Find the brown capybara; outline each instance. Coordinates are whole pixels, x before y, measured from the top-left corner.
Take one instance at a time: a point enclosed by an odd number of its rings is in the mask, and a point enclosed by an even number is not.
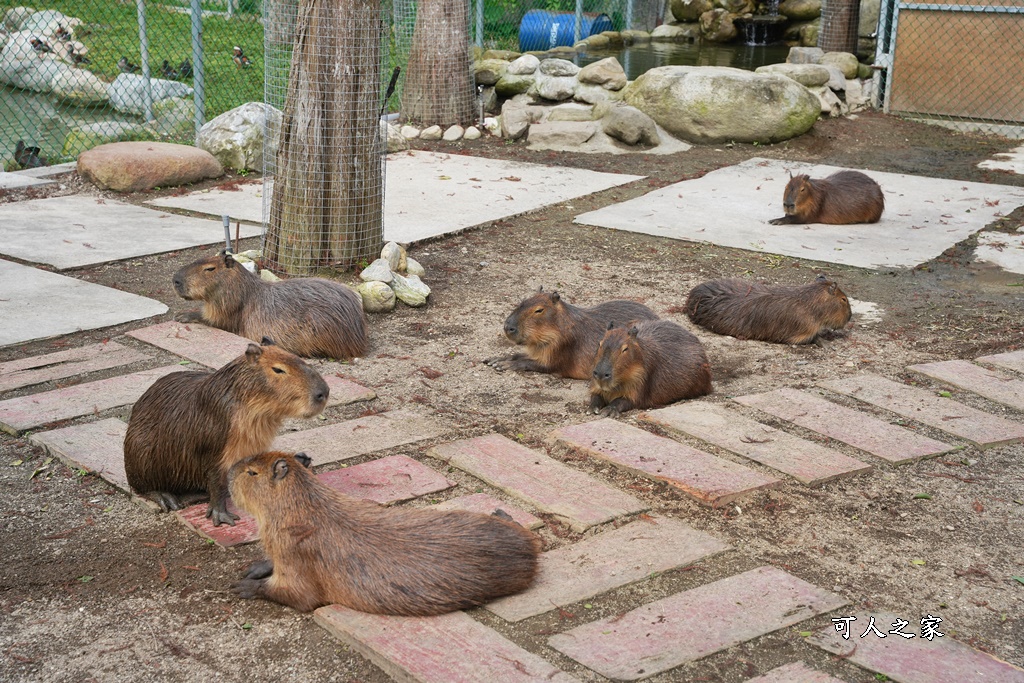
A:
[[[174,273],[173,284],[176,291],[184,299],[204,301],[201,311],[183,314],[177,318],[182,322],[198,321],[257,341],[265,337],[273,339],[279,346],[299,356],[347,359],[364,355],[367,349],[367,323],[360,296],[342,284],[321,278],[296,278],[273,283],[266,282],[236,261],[229,252],[223,251],[217,255],[195,261]]]
[[[204,490],[210,499],[207,515],[218,526],[223,523],[234,524],[236,517],[226,509],[228,469],[238,461],[269,448],[283,420],[292,417],[312,417],[324,410],[330,390],[318,373],[298,357],[264,339],[264,345],[250,344],[245,353],[214,372],[185,371],[169,374],[157,380],[133,406],[124,443],[125,470],[129,484],[139,494],[156,502],[164,511],[181,509],[185,504],[202,499]]]
[[[731,278],[708,281],[692,288],[687,300],[687,314],[692,322],[714,333],[745,339],[791,344],[813,343],[824,331],[843,328],[851,319],[851,308],[848,298],[836,283],[820,275],[813,283],[797,286],[770,286],[755,282]]]
[[[877,182],[860,171],[843,170],[835,173],[824,179],[812,179],[807,175],[791,176],[784,193],[784,208],[786,216],[769,221],[774,225],[815,223],[838,224],[873,223],[878,221],[884,210],[884,196]]]
[[[579,308],[564,301],[557,291],[546,293],[542,289],[521,303],[505,321],[504,332],[512,342],[526,346],[526,352],[486,359],[484,363],[500,371],[508,369],[549,373],[574,379],[590,379],[595,355],[609,323],[633,320],[651,320],[659,318],[652,310],[642,304],[626,300],[615,300],[599,304],[590,308]]]
[[[625,327],[610,326],[600,344],[592,373],[590,411],[601,415],[614,417],[635,408],[647,408],[667,405],[676,401],[698,397],[711,393],[712,387],[710,365],[702,345],[695,336],[674,322],[663,320],[629,322]]]
[[[233,500],[256,518],[267,559],[253,564],[234,590],[243,598],[263,597],[306,612],[326,604],[340,604],[353,609],[374,614],[426,616],[474,607],[496,598],[527,589],[536,575],[540,541],[535,535],[502,515],[385,506],[343,494],[325,485],[293,455],[270,451],[237,462],[228,475]]]

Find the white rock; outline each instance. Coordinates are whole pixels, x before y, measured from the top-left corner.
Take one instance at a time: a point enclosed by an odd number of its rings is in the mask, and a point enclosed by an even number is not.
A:
[[[507,73],[515,75],[525,75],[532,74],[536,71],[540,64],[540,60],[535,55],[529,54],[524,54],[511,62],[507,68]]]
[[[430,289],[418,276],[414,275],[403,276],[395,273],[392,285],[395,295],[399,300],[408,305],[414,307],[418,307],[424,305],[430,293]]]
[[[57,100],[72,103],[79,106],[89,106],[107,102],[107,91],[106,84],[90,72],[82,69],[73,69],[67,70],[60,70],[51,80],[50,84],[52,93]]]
[[[391,287],[386,283],[378,281],[363,282],[354,289],[360,296],[362,300],[364,310],[369,313],[387,312],[394,309],[396,300],[395,294]]]
[[[386,258],[379,258],[375,260],[360,273],[360,278],[365,282],[377,282],[388,283],[392,282],[394,276]]]
[[[420,263],[411,257],[407,257],[406,272],[410,275],[414,275],[421,278],[425,275],[425,269]]]
[[[868,98],[865,95],[862,81],[858,79],[850,79],[846,81],[845,100],[850,112],[862,110],[869,106]]]
[[[386,141],[386,149],[387,153],[393,153],[406,150],[410,147],[408,139],[402,135],[399,129],[395,126],[383,120],[380,123],[382,135]]]
[[[279,282],[281,279],[269,270],[265,269],[260,271],[259,275],[262,280],[268,282]]]
[[[414,139],[419,138],[421,131],[420,129],[410,125],[403,125],[400,131],[403,137],[407,139]]]
[[[471,126],[466,129],[462,139],[469,140],[475,140],[481,138],[481,133],[479,129],[475,126]]]
[[[404,272],[406,268],[407,254],[406,249],[395,242],[389,241],[382,249],[380,257],[387,261],[392,271],[399,272]]]
[[[219,115],[201,127],[197,140],[197,146],[209,152],[226,167],[238,170],[249,169],[261,172],[264,170],[264,147],[265,129],[269,128],[271,136],[270,153],[276,156],[282,118],[282,112],[272,106],[257,102],[249,102]]]
[[[500,117],[485,117],[484,122],[484,127],[492,136],[501,137],[502,123],[501,125]]]
[[[433,125],[421,131],[420,138],[424,140],[440,140],[444,131],[437,125]]]
[[[446,141],[452,142],[460,140],[464,136],[465,130],[462,126],[457,125],[453,125],[445,130],[442,137]]]
[[[142,115],[144,111],[144,96],[147,86],[146,79],[142,75],[122,73],[108,87],[108,96],[112,105],[119,111]],[[149,85],[153,102],[173,97],[187,97],[193,94],[192,88],[180,82],[161,79],[150,79]]]

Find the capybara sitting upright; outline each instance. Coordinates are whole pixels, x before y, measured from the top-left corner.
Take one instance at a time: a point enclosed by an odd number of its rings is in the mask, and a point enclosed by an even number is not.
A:
[[[884,196],[877,182],[860,171],[844,170],[835,173],[824,179],[812,179],[807,175],[791,176],[784,193],[784,208],[786,216],[769,221],[774,225],[818,223],[835,224],[873,223],[878,221],[884,210]]]
[[[454,510],[448,511],[399,507],[393,508],[342,494],[322,483],[291,454],[269,451],[236,463],[229,476],[233,500],[256,518],[262,543],[269,561],[256,562],[234,589],[243,598],[263,597],[306,612],[326,604],[340,604],[359,611],[377,614],[423,616],[470,608],[529,587],[536,573],[540,541],[534,534],[501,516]]]
[[[195,261],[176,272],[172,280],[176,291],[184,299],[204,301],[201,311],[182,314],[178,319],[183,322],[196,320],[256,341],[268,336],[284,349],[300,356],[346,359],[364,355],[367,349],[367,323],[359,295],[342,284],[321,278],[296,278],[273,283],[266,282],[237,262],[230,253],[223,251],[217,255]]]
[[[580,308],[563,301],[557,291],[548,294],[540,290],[520,304],[504,322],[504,332],[512,342],[526,345],[526,352],[486,359],[485,363],[499,370],[509,369],[549,373],[576,379],[590,379],[595,355],[609,323],[636,320],[651,320],[659,318],[652,310],[642,304],[626,300],[615,300],[599,304],[590,308]]]
[[[847,297],[837,284],[821,275],[813,283],[797,286],[772,286],[750,281],[729,278],[709,281],[696,286],[689,294],[686,306],[688,316],[692,322],[714,333],[745,339],[792,344],[803,344],[815,341],[820,334],[828,330],[843,328],[851,317],[851,307]]]
[[[321,376],[301,359],[264,339],[264,345],[250,344],[245,353],[213,373],[193,371],[176,372],[158,379],[133,406],[124,444],[125,470],[129,484],[139,494],[156,502],[164,511],[181,509],[185,504],[202,498],[201,492],[209,492],[210,501],[207,514],[217,526],[223,523],[233,524],[237,517],[226,509],[228,469],[238,461],[269,448],[283,420],[292,417],[314,417],[324,409],[330,390]]]
[[[632,322],[624,327],[610,327],[601,342],[592,373],[590,411],[606,416],[616,416],[635,408],[648,408],[666,405],[679,400],[704,396],[712,391],[710,364],[699,340],[692,334],[674,322],[662,320]]]

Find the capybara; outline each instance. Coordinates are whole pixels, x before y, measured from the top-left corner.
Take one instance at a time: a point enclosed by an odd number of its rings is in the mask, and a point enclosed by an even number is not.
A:
[[[228,469],[238,461],[269,448],[283,420],[292,417],[312,417],[324,410],[330,389],[321,376],[301,359],[266,339],[263,345],[250,344],[245,353],[214,372],[187,371],[172,373],[157,380],[133,406],[124,443],[125,470],[129,484],[138,493],[156,502],[164,511],[181,509],[186,503],[202,499],[202,492],[208,492],[210,500],[207,515],[216,525],[233,523],[238,518],[226,509]]]
[[[483,362],[499,370],[509,369],[549,373],[576,379],[590,379],[595,355],[609,323],[636,320],[651,320],[659,318],[651,309],[637,302],[625,300],[615,300],[599,304],[590,308],[579,308],[563,300],[557,291],[546,293],[541,290],[523,301],[504,322],[504,332],[512,342],[526,346],[526,353],[488,358]]]
[[[606,416],[616,416],[635,408],[647,408],[667,405],[676,401],[706,395],[712,391],[710,364],[699,340],[692,334],[674,322],[663,320],[629,322],[625,327],[610,326],[600,344],[592,373],[590,411]]]
[[[775,225],[816,223],[835,224],[873,223],[878,221],[884,210],[884,196],[877,182],[860,171],[843,170],[835,173],[824,179],[812,179],[807,175],[791,176],[784,193],[784,208],[786,216],[769,221]]]
[[[243,598],[263,597],[306,612],[326,604],[338,604],[367,613],[418,616],[433,615],[469,608],[528,588],[536,573],[540,541],[533,533],[500,515],[386,506],[342,494],[322,483],[291,454],[268,451],[236,463],[228,474],[233,500],[256,518],[267,559],[253,564],[234,590]]]
[[[225,250],[216,255],[198,260],[178,270],[173,277],[175,291],[186,300],[203,300],[202,311],[183,314],[177,318],[183,322],[198,321],[257,341],[265,337],[273,339],[279,346],[299,356],[347,359],[364,355],[367,349],[367,323],[360,296],[342,284],[321,278],[296,278],[273,283],[267,282],[241,265]]]
[[[798,286],[766,285],[755,282],[731,278],[708,281],[692,288],[687,300],[687,314],[692,322],[714,333],[745,339],[792,344],[803,344],[815,341],[820,334],[828,330],[843,328],[852,316],[848,298],[836,283],[821,275],[814,282]]]

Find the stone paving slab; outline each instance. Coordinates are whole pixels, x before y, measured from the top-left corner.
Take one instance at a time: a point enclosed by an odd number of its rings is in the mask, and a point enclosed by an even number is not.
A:
[[[1011,172],[1017,174],[1024,175],[1024,144],[1006,152],[994,154],[992,159],[981,161],[977,166],[982,169],[1001,170]]]
[[[667,429],[693,436],[782,472],[805,484],[816,485],[839,478],[857,475],[870,471],[872,466],[833,450],[747,418],[735,411],[718,404],[689,402],[641,414],[640,419]]]
[[[73,161],[64,163],[41,167],[22,169],[13,173],[17,175],[32,178],[50,178],[72,172],[77,170],[77,161]]]
[[[353,497],[371,500],[383,504],[390,504],[441,491],[453,487],[454,483],[429,467],[405,455],[394,455],[353,466],[319,474],[320,480],[342,493]]]
[[[440,445],[429,449],[428,454],[451,464],[521,500],[562,519],[577,531],[584,531],[592,526],[604,523],[621,516],[644,511],[648,507],[636,498],[607,485],[584,473],[497,434],[489,435]]]
[[[859,449],[892,463],[905,463],[955,450],[954,446],[929,438],[855,410],[828,401],[818,396],[790,388],[784,388],[760,394],[733,397],[738,403],[755,408]]]
[[[197,246],[222,242],[224,238],[223,228],[218,216],[217,220],[182,216],[108,199],[100,199],[85,194],[17,202],[0,206],[0,230],[4,235],[0,252],[25,261],[48,264],[62,270]],[[260,235],[260,227],[242,225],[243,238]]]
[[[812,669],[802,662],[795,662],[772,670],[761,676],[747,680],[746,683],[846,683],[841,680],[819,671]]]
[[[58,457],[70,467],[83,469],[96,474],[123,491],[130,493],[124,468],[123,443],[128,424],[117,418],[109,418],[99,421],[31,434],[27,439],[32,443],[42,447],[52,455]]]
[[[679,489],[700,503],[716,507],[729,503],[749,493],[781,484],[781,480],[761,474],[743,466],[621,422],[608,418],[558,429],[549,434],[549,439],[584,452],[591,456],[611,463],[630,472],[666,483]]]
[[[36,178],[16,172],[12,172],[0,171],[0,190],[11,189],[19,189],[29,187],[49,185],[53,184],[53,181],[41,178]]]
[[[975,361],[1000,367],[1022,373],[1024,373],[1024,350],[1009,352],[979,357]]]
[[[171,321],[127,332],[127,335],[166,350],[210,368],[217,369],[243,354],[252,341],[243,337],[198,323],[182,323]],[[374,391],[348,379],[337,376],[331,372],[340,368],[336,364],[318,367],[330,389],[327,407],[338,405],[347,405],[355,402],[373,400],[377,396]]]
[[[664,598],[625,613],[586,624],[548,638],[550,646],[605,677],[621,680],[639,680],[846,605],[844,599],[771,566],[764,566]]]
[[[64,379],[87,373],[116,367],[147,359],[147,355],[112,341],[108,341],[38,356],[0,363],[0,392],[6,391],[54,380]]]
[[[641,580],[654,574],[686,566],[729,549],[728,545],[675,519],[652,516],[649,520],[636,521],[614,530],[606,531],[573,544],[543,553],[540,557],[539,573],[533,585],[525,592],[499,599],[486,605],[487,609],[507,621],[516,622]]]
[[[388,155],[384,213],[384,236],[386,240],[407,243],[462,230],[466,228],[519,214],[638,180],[644,177],[505,160],[415,150]],[[264,201],[262,184],[242,184],[237,191],[211,190],[155,200],[148,203],[155,206],[172,207],[211,214],[218,218],[222,213],[257,223],[262,222]]]
[[[0,328],[0,347],[82,331],[102,328],[166,313],[169,308],[161,302],[129,293],[0,259]],[[26,202],[17,202],[0,208],[20,207]],[[0,234],[7,240],[6,227],[0,227]]]
[[[160,377],[183,370],[179,365],[151,369],[53,390],[0,401],[0,429],[16,435],[22,431],[65,419],[82,416],[133,403]]]
[[[173,513],[177,519],[187,527],[203,537],[213,541],[220,546],[225,548],[257,541],[259,537],[258,525],[254,517],[235,506],[230,497],[227,502],[227,509],[239,517],[234,526],[226,525],[214,526],[211,520],[205,516],[209,505],[205,502],[199,503]]]
[[[982,231],[977,234],[977,244],[974,251],[973,258],[974,262],[984,262],[992,264],[1006,271],[1019,274],[1024,274],[1024,234],[1008,234],[1004,232],[988,231]]]
[[[945,250],[983,228],[1024,201],[1024,188],[865,170],[882,186],[886,207],[879,223],[854,225],[770,225],[768,221],[783,215],[782,198],[790,174],[808,173],[818,179],[841,169],[836,167],[754,157],[739,164],[713,171],[702,177],[677,183],[636,198],[577,216],[576,223],[777,254],[866,268],[912,267],[937,257]]]
[[[409,444],[438,436],[445,430],[434,419],[404,410],[397,410],[345,421],[317,428],[279,435],[273,445],[274,449],[294,452],[303,451],[312,458],[314,465],[322,465],[393,447]]]
[[[900,683],[964,683],[978,681],[989,683],[1024,683],[1024,670],[1018,668],[960,642],[947,635],[929,640],[919,636],[909,639],[887,633],[898,617],[890,614],[857,614],[847,641],[832,625],[806,640],[811,643],[850,662]],[[857,637],[868,627],[870,616],[874,616],[877,628],[888,635],[883,638],[871,633],[863,637]],[[916,633],[912,620],[904,633]]]
[[[500,509],[510,516],[517,523],[527,529],[534,530],[544,526],[543,520],[516,506],[510,504],[486,493],[476,493],[451,499],[434,505],[435,510],[465,510],[489,515]]]
[[[981,367],[965,360],[950,360],[945,361],[913,365],[908,367],[909,370],[966,390],[996,402],[1024,412],[1024,382],[1005,373],[998,372]]]
[[[880,376],[866,373],[841,379],[819,383],[824,388],[882,408],[967,440],[982,449],[1016,442],[1024,440],[1024,424],[1010,421],[937,395],[931,391],[905,385]]]
[[[398,683],[568,683],[579,680],[559,670],[539,657],[523,649],[461,611],[433,617],[399,617],[365,614],[335,604],[316,609],[313,619],[335,637],[368,659]]]

